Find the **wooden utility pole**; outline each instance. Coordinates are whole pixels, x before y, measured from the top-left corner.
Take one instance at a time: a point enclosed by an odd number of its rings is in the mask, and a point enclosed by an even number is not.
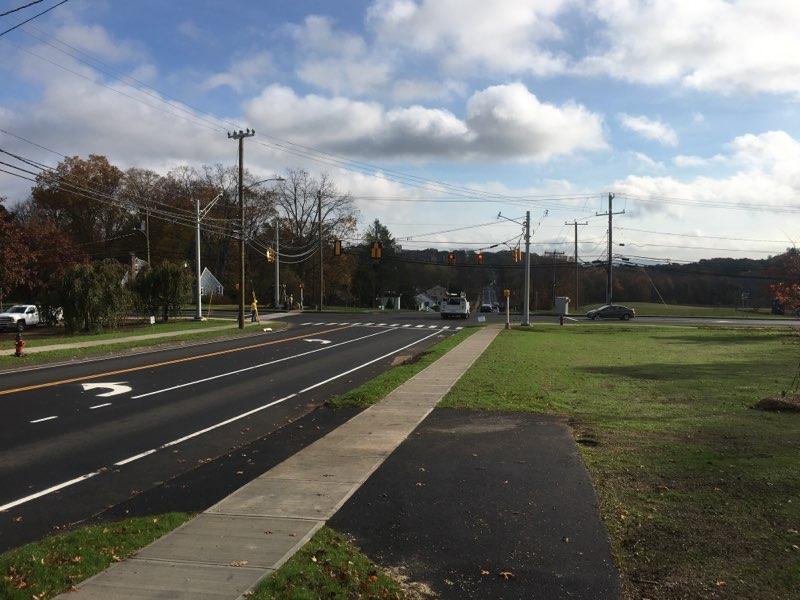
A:
[[[251,137],[255,135],[255,131],[248,128],[246,131],[239,130],[238,132],[228,133],[228,138],[238,140],[238,192],[240,219],[239,267],[239,300],[238,323],[239,328],[243,329],[245,325],[245,310],[244,306],[245,292],[245,219],[243,193],[244,189],[243,182],[243,175],[244,171],[243,164],[243,142],[245,137]]]
[[[322,311],[323,304],[324,288],[323,256],[323,242],[322,211],[322,195],[321,190],[318,190],[317,195],[318,204],[317,211],[318,222],[319,262],[319,270],[320,280],[318,312]]]
[[[604,213],[596,213],[596,216],[608,216],[608,222],[607,277],[607,283],[606,304],[612,305],[613,299],[613,215],[625,214],[625,210],[613,213],[613,205],[614,193],[608,193],[608,211]]]
[[[556,300],[555,302],[556,294],[556,276],[557,260],[558,256],[562,256],[566,253],[559,251],[545,251],[545,256],[549,255],[553,256],[553,262],[552,285],[552,304],[555,308]]]
[[[578,227],[588,225],[588,222],[578,222],[577,220],[573,220],[573,222],[565,222],[565,225],[574,225],[574,250],[575,272],[575,310],[577,311],[580,305],[579,302],[579,266],[578,243]]]

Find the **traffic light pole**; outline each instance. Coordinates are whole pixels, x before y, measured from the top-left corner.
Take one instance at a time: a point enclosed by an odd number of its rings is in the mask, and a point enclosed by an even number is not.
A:
[[[531,261],[530,252],[530,211],[526,211],[525,230],[525,261],[524,284],[524,305],[522,319],[522,326],[530,326],[530,265]]]

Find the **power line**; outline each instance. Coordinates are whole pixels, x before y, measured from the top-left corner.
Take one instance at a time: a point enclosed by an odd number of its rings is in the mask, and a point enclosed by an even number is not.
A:
[[[3,17],[13,13],[24,9],[39,3],[43,2],[45,0],[34,0],[28,3],[13,9],[0,13],[0,17]]]
[[[51,11],[61,5],[66,3],[69,0],[62,0],[54,5],[19,23],[1,32],[0,33],[0,38],[6,34],[43,15]]]

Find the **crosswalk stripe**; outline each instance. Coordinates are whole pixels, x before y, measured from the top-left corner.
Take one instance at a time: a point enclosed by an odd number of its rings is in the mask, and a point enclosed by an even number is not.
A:
[[[459,327],[461,326],[454,328],[457,330],[462,330],[463,328],[464,327]]]
[[[400,324],[395,323],[393,324],[389,325],[392,327],[399,327]]]
[[[427,328],[432,329],[438,328],[437,327],[436,325],[431,325]]]

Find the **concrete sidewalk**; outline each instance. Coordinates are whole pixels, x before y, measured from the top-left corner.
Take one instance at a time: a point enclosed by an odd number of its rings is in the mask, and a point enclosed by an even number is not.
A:
[[[172,338],[185,335],[199,334],[206,332],[220,331],[237,328],[236,322],[229,324],[204,328],[190,329],[182,331],[175,331],[102,339],[79,342],[52,344],[41,346],[26,347],[23,353],[28,354],[62,350],[79,349],[114,344],[118,344],[148,340],[156,340]],[[288,316],[291,313],[277,313],[270,315],[270,321]],[[269,321],[265,320],[260,323],[246,323],[247,328],[262,325],[268,326]],[[10,352],[13,353],[13,340]]]
[[[383,400],[243,487],[185,524],[145,548],[132,558],[114,565],[80,585],[78,590],[58,597],[65,599],[142,600],[169,599],[238,599],[293,555],[347,500],[431,411],[438,402],[481,354],[501,330],[501,326],[489,326],[478,331],[441,358],[392,392]]]

